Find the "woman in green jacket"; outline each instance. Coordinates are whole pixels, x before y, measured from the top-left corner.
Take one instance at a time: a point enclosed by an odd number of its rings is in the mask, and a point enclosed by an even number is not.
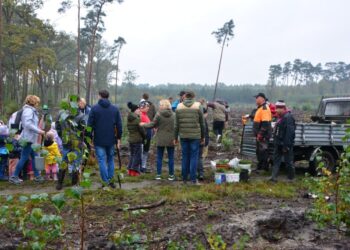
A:
[[[168,180],[175,181],[174,170],[174,126],[175,116],[171,109],[171,105],[168,99],[164,99],[160,101],[160,109],[151,123],[141,123],[141,125],[146,128],[157,128],[156,136],[157,152],[157,173],[156,180],[161,180],[162,166],[164,152],[166,147],[168,153],[168,157],[169,175]]]

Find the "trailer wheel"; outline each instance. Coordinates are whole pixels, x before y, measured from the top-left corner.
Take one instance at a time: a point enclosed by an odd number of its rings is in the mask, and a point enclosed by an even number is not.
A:
[[[336,169],[336,160],[332,152],[326,151],[322,151],[321,156],[321,160],[317,160],[316,158],[312,161],[309,162],[309,170],[310,174],[315,175],[321,175],[322,173],[317,169],[320,163],[324,163],[324,166],[325,168],[333,173],[335,173]]]

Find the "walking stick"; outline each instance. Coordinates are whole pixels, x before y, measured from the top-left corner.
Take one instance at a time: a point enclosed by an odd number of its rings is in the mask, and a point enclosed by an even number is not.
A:
[[[121,170],[122,166],[120,154],[120,150],[119,150],[118,146],[116,146],[116,150],[119,166],[119,170]],[[121,188],[121,183],[120,174],[118,171],[117,177],[119,185],[120,190]]]

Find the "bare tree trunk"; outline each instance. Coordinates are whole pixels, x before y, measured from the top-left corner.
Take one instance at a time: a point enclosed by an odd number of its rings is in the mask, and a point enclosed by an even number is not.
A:
[[[77,92],[80,97],[80,8],[81,8],[80,4],[80,0],[78,0],[78,27],[77,44]]]
[[[119,66],[119,59],[121,48],[120,48],[118,52],[117,58],[116,71],[116,77],[115,92],[115,103],[117,103],[117,90],[118,84],[117,86],[118,82],[118,78]]]
[[[21,102],[23,102],[28,93],[28,71],[25,71],[23,74],[23,86]]]
[[[226,42],[227,34],[226,34],[224,38],[221,50],[221,54],[220,57],[218,70],[217,75],[215,86],[213,98],[213,102],[215,100],[216,96],[218,83],[219,77],[221,66],[222,59],[224,47]]]
[[[3,114],[3,78],[3,61],[2,44],[3,25],[2,18],[2,0],[0,0],[0,114]]]
[[[100,7],[97,13],[96,23],[93,30],[92,35],[92,39],[89,52],[88,61],[88,79],[86,99],[87,103],[90,104],[91,94],[92,79],[93,61],[94,51],[96,39],[96,35],[101,16],[102,9],[105,2],[104,2],[102,3],[101,3]]]
[[[53,73],[54,81],[54,103],[55,105],[58,104],[59,92],[60,92],[59,79],[59,73],[60,72],[56,71]]]

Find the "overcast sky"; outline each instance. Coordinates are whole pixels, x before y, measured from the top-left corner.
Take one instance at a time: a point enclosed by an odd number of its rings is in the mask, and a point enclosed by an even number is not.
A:
[[[120,71],[135,70],[139,76],[137,83],[202,83],[213,84],[216,77],[220,48],[211,32],[219,28],[228,20],[233,19],[235,24],[234,32],[235,36],[224,52],[220,81],[229,84],[259,83],[263,84],[267,82],[269,66],[298,58],[311,61],[313,63],[333,61],[344,61],[350,64],[350,0],[345,0],[126,0],[121,4],[114,3],[105,6],[106,14],[105,21],[106,31],[102,36],[110,43],[119,36],[124,37],[127,43],[121,52],[120,65]],[[60,0],[47,0],[42,10],[38,14],[39,18],[48,19],[59,30],[64,30],[72,34],[76,34],[76,9],[74,8],[63,15],[56,14]]]

